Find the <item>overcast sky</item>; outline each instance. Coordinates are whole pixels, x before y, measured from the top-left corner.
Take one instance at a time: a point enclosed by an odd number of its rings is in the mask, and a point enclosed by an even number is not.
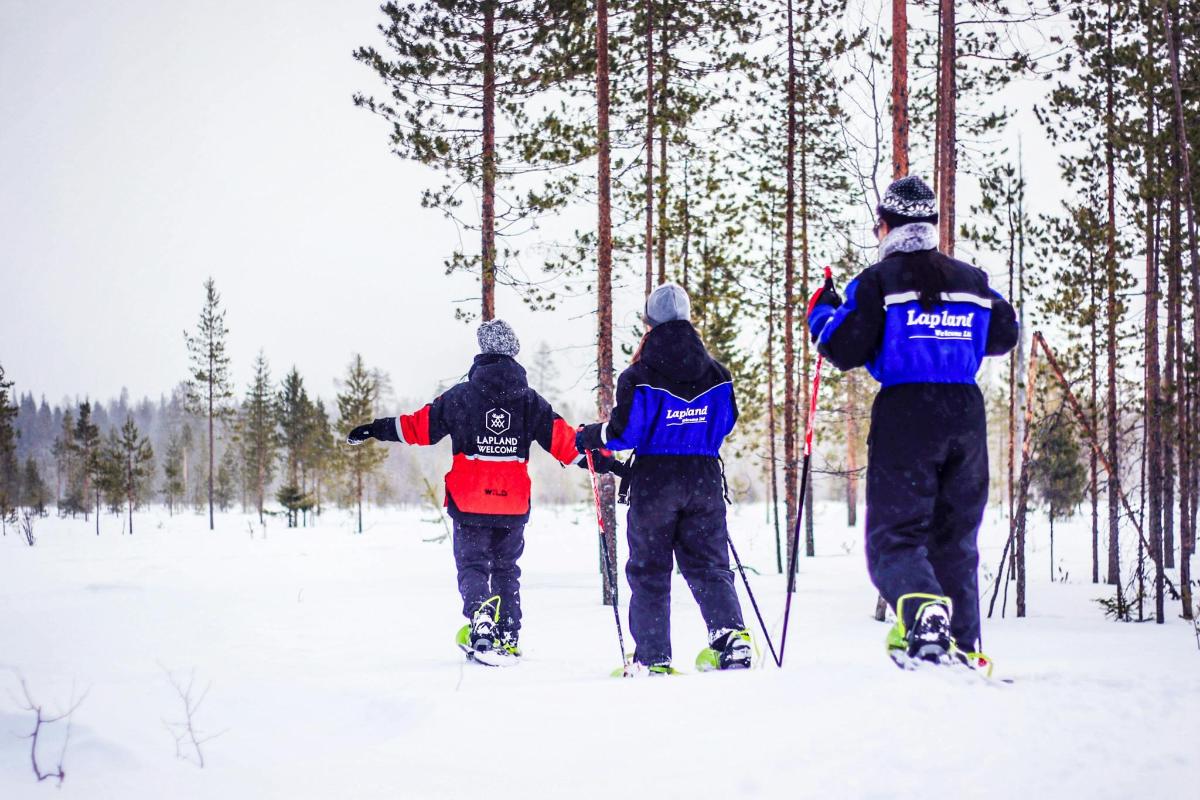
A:
[[[328,397],[353,352],[391,373],[398,396],[416,398],[461,375],[474,351],[473,331],[453,318],[454,301],[478,295],[476,278],[443,276],[441,264],[459,237],[453,225],[418,204],[428,173],[388,153],[386,123],[351,105],[354,90],[379,91],[376,77],[350,57],[354,47],[376,41],[378,0],[208,0],[204,2],[0,0],[0,361],[18,387],[57,402],[67,395],[109,399],[126,386],[134,397],[156,397],[187,376],[182,329],[193,326],[203,298],[202,283],[211,274],[224,298],[237,391],[243,391],[255,352],[264,348],[277,376],[296,363],[314,391]],[[502,290],[497,313],[514,321],[528,358],[545,339],[561,354],[564,387],[581,399],[589,388],[594,324],[587,301],[535,317]],[[1034,197],[1058,196],[1052,155],[1027,145]],[[633,296],[618,304],[618,324],[633,325],[637,311]]]

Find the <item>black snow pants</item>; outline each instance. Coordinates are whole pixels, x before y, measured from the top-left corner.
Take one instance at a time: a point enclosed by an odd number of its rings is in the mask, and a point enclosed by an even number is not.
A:
[[[722,468],[717,458],[698,456],[637,456],[633,469],[627,529],[629,556],[626,573],[630,587],[629,624],[636,647],[636,661],[649,665],[671,661],[670,614],[670,592],[674,557],[699,607],[709,631],[744,628],[729,561]]]
[[[517,562],[524,550],[524,525],[508,527],[476,526],[454,521],[453,550],[457,568],[458,584],[463,603],[463,613],[469,620],[482,603],[494,596],[500,597],[500,629],[515,632],[520,630],[521,614],[519,590],[520,569]]]
[[[975,384],[911,384],[882,388],[874,402],[868,443],[866,556],[871,579],[885,600],[894,607],[900,597],[911,592],[948,596],[953,604],[951,633],[963,649],[977,649],[980,636],[977,535],[988,496],[988,464],[986,422],[983,396]],[[918,603],[905,603],[905,625],[911,627]]]

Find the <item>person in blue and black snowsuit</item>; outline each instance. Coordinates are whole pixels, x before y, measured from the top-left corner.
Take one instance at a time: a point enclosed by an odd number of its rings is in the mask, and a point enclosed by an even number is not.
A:
[[[511,327],[501,319],[481,323],[476,334],[480,349],[465,381],[457,384],[414,413],[384,418],[353,428],[346,440],[353,446],[372,439],[418,446],[433,445],[448,436],[452,441],[453,466],[445,477],[445,505],[454,522],[453,548],[464,615],[470,622],[459,631],[458,644],[477,659],[491,664],[493,655],[519,656],[518,636],[522,618],[519,589],[520,569],[518,563],[524,549],[524,527],[530,515],[531,491],[528,461],[534,441],[563,464],[587,465],[575,447],[576,430],[552,410],[550,404],[528,385],[525,369],[515,360],[521,346]],[[596,470],[624,474],[624,467],[607,453],[595,453]]]
[[[703,669],[749,668],[751,648],[729,566],[723,469],[719,457],[722,442],[735,426],[738,413],[730,371],[711,357],[690,320],[690,300],[681,286],[669,283],[659,286],[646,301],[645,323],[650,326],[630,366],[619,376],[614,407],[607,423],[584,426],[575,440],[579,451],[601,449],[636,452],[629,479],[628,545],[630,557],[625,571],[630,586],[629,621],[636,646],[632,670],[655,674],[671,672],[670,603],[673,557],[698,604],[709,632],[709,647],[701,653],[696,665]]]
[[[866,550],[869,574],[882,596],[897,611],[897,621],[888,638],[889,651],[898,662],[957,660],[981,664],[977,535],[988,496],[987,436],[984,399],[975,379],[984,357],[1008,354],[1019,339],[1014,310],[989,284],[984,271],[940,253],[933,191],[919,178],[911,176],[893,182],[878,207],[879,261],[848,284],[844,303],[828,279],[809,304],[808,322],[820,353],[842,371],[863,366],[882,384],[873,404],[868,444]]]

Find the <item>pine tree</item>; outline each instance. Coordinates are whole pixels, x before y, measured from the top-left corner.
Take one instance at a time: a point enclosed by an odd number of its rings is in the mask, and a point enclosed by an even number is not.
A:
[[[132,418],[128,416],[119,433],[113,430],[107,455],[115,467],[113,471],[116,486],[125,502],[128,516],[129,534],[133,535],[133,511],[139,500],[145,481],[153,472],[153,451],[148,439],[141,434]]]
[[[1070,421],[1064,408],[1043,422],[1037,435],[1038,443],[1037,454],[1030,465],[1030,487],[1041,500],[1049,520],[1051,580],[1055,580],[1054,535],[1054,522],[1072,514],[1086,496],[1087,473],[1083,465],[1078,433]]]
[[[16,433],[14,425],[18,412],[18,407],[13,403],[10,394],[13,383],[5,379],[4,367],[0,366],[0,524],[6,525],[14,517],[20,494],[21,478],[16,455]]]
[[[92,420],[92,406],[88,400],[79,405],[77,420],[73,434],[75,453],[82,480],[80,494],[86,504],[94,497],[96,534],[100,534],[100,509],[104,468],[103,449],[99,427]],[[88,513],[85,509],[85,521]]]
[[[299,522],[298,514],[306,514],[313,504],[306,491],[304,461],[311,428],[312,405],[298,370],[294,366],[285,378],[275,400],[275,412],[280,438],[281,453],[284,463],[284,485],[277,491],[277,498],[289,510],[289,527],[296,527]]]
[[[264,354],[260,351],[254,365],[254,375],[242,404],[241,421],[242,471],[252,489],[252,494],[261,524],[264,520],[264,506],[267,488],[273,480],[278,446],[278,437],[272,392],[269,366]]]
[[[429,166],[446,177],[444,184],[422,192],[422,206],[439,210],[459,226],[479,231],[481,243],[478,255],[457,251],[446,262],[447,272],[479,270],[481,289],[481,316],[485,321],[495,315],[495,282],[509,280],[508,264],[516,254],[511,249],[498,250],[496,237],[527,220],[534,209],[514,192],[505,192],[515,177],[529,169],[537,148],[520,134],[531,127],[527,108],[557,73],[553,59],[533,57],[560,33],[554,13],[560,9],[578,17],[580,3],[537,4],[526,0],[423,0],[411,2],[386,2],[381,9],[387,19],[379,28],[388,49],[358,48],[353,57],[373,70],[389,91],[385,99],[356,93],[353,102],[391,123],[390,144],[395,155]],[[478,221],[462,214],[463,194],[472,189],[480,199]]]
[[[352,428],[374,418],[377,412],[378,386],[371,373],[366,367],[361,355],[356,353],[348,366],[341,392],[337,394],[338,417],[338,429],[344,438]],[[386,450],[372,440],[351,449],[343,455],[347,475],[350,481],[352,495],[357,508],[357,533],[363,532],[362,511],[365,481],[376,473],[387,457]]]
[[[183,468],[184,452],[182,439],[179,434],[172,434],[169,439],[163,463],[164,482],[162,492],[168,506],[169,515],[173,517],[176,504],[186,493],[186,484],[183,477]]]
[[[183,332],[192,364],[188,384],[188,400],[192,411],[205,414],[208,423],[207,460],[207,494],[210,530],[214,529],[215,421],[227,414],[226,404],[232,397],[229,373],[229,358],[226,352],[226,338],[225,313],[220,304],[220,297],[215,288],[215,282],[210,278],[204,282],[205,300],[194,335]]]
[[[26,459],[22,489],[22,505],[40,515],[44,515],[48,494],[48,490],[42,477],[36,461],[32,455]]]

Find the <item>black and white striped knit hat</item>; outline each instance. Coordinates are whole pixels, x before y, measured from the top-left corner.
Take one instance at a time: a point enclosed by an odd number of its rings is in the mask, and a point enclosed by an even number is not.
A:
[[[934,192],[920,177],[910,175],[894,181],[887,189],[877,210],[901,217],[921,219],[937,216],[937,212]]]

